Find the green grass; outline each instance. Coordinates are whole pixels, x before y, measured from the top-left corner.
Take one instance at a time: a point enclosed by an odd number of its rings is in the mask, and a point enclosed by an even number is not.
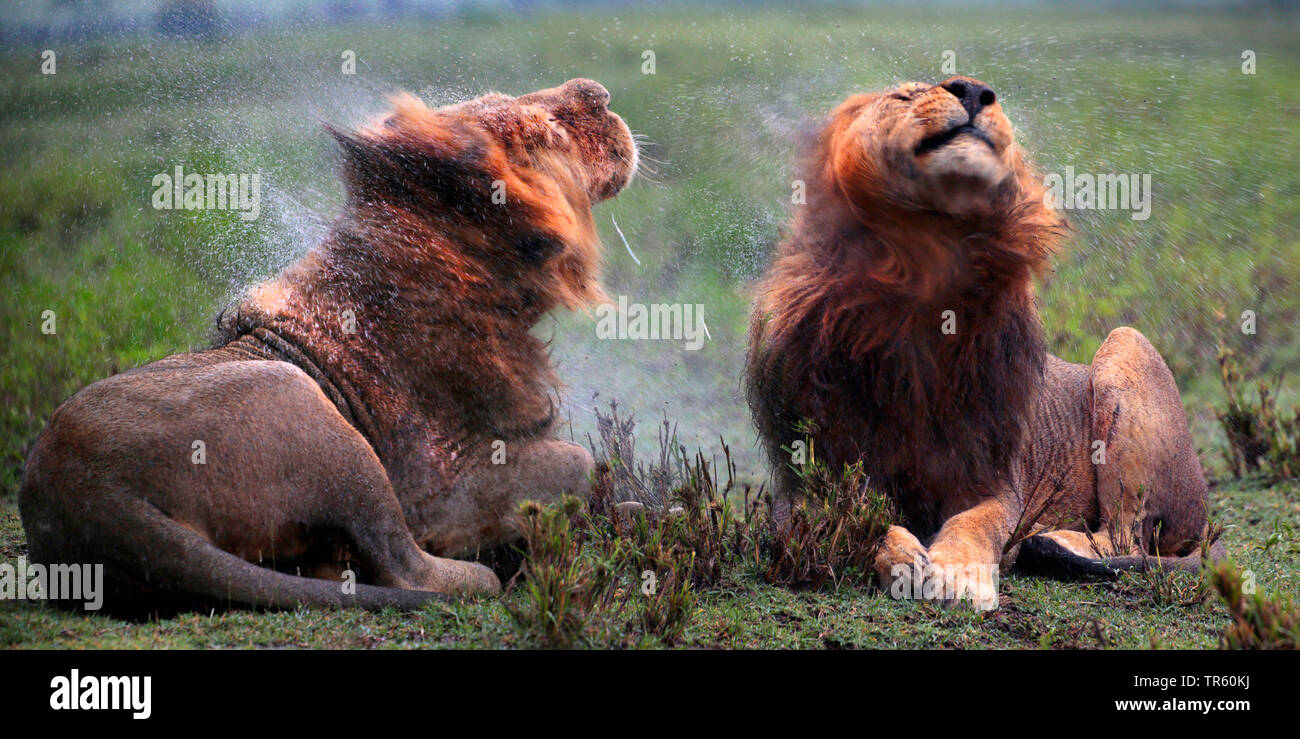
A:
[[[1118,583],[1083,584],[1058,582],[1010,575],[1002,578],[1000,611],[988,614],[892,600],[872,587],[851,585],[817,591],[800,591],[765,585],[758,572],[740,567],[716,587],[700,591],[682,639],[669,644],[631,628],[613,631],[591,646],[641,648],[669,646],[703,648],[1215,648],[1230,618],[1217,596],[1191,606],[1168,603],[1143,576],[1130,576]],[[188,614],[168,619],[139,623],[63,611],[41,602],[0,601],[0,646],[14,648],[280,648],[528,648],[540,645],[517,630],[506,606],[522,607],[524,594],[516,589],[505,596],[431,605],[416,613],[367,613],[301,609],[293,612]],[[1230,553],[1241,568],[1252,571],[1262,593],[1293,593],[1300,585],[1300,538],[1293,529],[1276,538],[1279,524],[1300,518],[1300,485],[1264,487],[1248,482],[1214,489],[1215,515],[1226,527],[1225,539]],[[15,507],[0,505],[0,560],[12,561],[25,552]],[[1180,583],[1190,591],[1193,578]]]
[[[1221,437],[1209,408],[1221,404],[1214,359],[1222,310],[1230,328],[1243,309],[1258,313],[1259,334],[1227,333],[1248,371],[1295,371],[1300,365],[1300,127],[1300,52],[1295,15],[1136,12],[1099,16],[1064,10],[919,12],[841,9],[810,12],[673,10],[617,13],[561,13],[259,33],[198,46],[139,36],[59,46],[59,74],[40,76],[38,47],[0,49],[0,62],[15,72],[0,79],[0,439],[0,507],[11,516],[25,451],[57,405],[88,382],[206,342],[214,314],[246,284],[274,273],[310,245],[337,211],[341,194],[321,120],[352,124],[381,109],[384,94],[405,87],[440,103],[495,89],[517,94],[581,75],[601,80],[634,130],[647,136],[655,172],[595,212],[607,248],[607,291],[637,301],[702,303],[713,340],[697,353],[659,342],[596,341],[591,315],[560,315],[538,327],[553,343],[576,439],[592,430],[595,394],[655,418],[662,406],[681,423],[683,443],[716,452],[719,435],[729,439],[743,478],[757,479],[763,464],[738,390],[750,283],[762,270],[786,213],[798,125],[849,94],[908,79],[937,80],[944,50],[955,51],[958,71],[992,83],[1033,157],[1048,170],[1152,173],[1156,197],[1149,222],[1107,212],[1073,212],[1074,239],[1040,292],[1051,349],[1068,359],[1085,362],[1113,326],[1134,324],[1161,349],[1179,380],[1205,466],[1221,471]],[[1210,645],[1226,618],[1221,611],[1157,608],[1113,588],[1007,580],[1008,604],[995,616],[940,612],[852,591],[816,595],[777,590],[742,577],[732,592],[702,594],[686,643],[735,645],[962,644],[992,646],[1091,643],[1088,619],[1102,619],[1110,644]],[[487,602],[431,610],[417,617],[344,614],[230,614],[138,626],[0,603],[0,640],[23,645],[451,644],[492,646],[516,643],[503,606]],[[1295,587],[1295,542],[1252,555],[1295,516],[1296,489],[1224,485],[1212,493],[1232,527],[1229,542],[1265,586]],[[178,164],[192,171],[262,173],[263,217],[252,226],[225,212],[152,210],[150,178]],[[339,75],[340,50],[358,51],[358,75]],[[6,559],[21,546],[16,520],[8,520],[4,542]],[[1241,50],[1258,53],[1258,75],[1241,75]],[[624,252],[610,219],[616,217],[642,264]],[[644,49],[657,53],[657,75],[640,74]],[[39,331],[45,309],[57,315],[57,334]]]

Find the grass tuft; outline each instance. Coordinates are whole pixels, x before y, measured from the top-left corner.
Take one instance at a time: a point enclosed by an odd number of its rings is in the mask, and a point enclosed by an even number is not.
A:
[[[601,560],[583,556],[581,532],[574,522],[581,512],[581,500],[567,496],[558,503],[548,506],[532,501],[521,503],[522,533],[527,552],[521,569],[523,600],[520,605],[508,609],[520,631],[538,638],[545,647],[569,648],[581,641],[591,615],[600,606],[607,605],[611,597],[612,574]]]
[[[1266,380],[1257,380],[1253,398],[1242,386],[1245,381],[1233,350],[1221,345],[1218,357],[1221,382],[1226,397],[1225,408],[1215,412],[1227,442],[1224,456],[1234,477],[1240,479],[1242,475],[1265,470],[1271,482],[1296,478],[1300,471],[1300,407],[1293,407],[1290,418],[1280,415],[1276,409],[1277,397],[1273,385]],[[1281,389],[1280,375],[1275,382],[1278,393]]]
[[[897,518],[893,505],[883,494],[873,489],[860,461],[836,472],[816,456],[813,444],[814,429],[805,424],[800,429],[805,436],[806,462],[795,467],[800,481],[799,497],[792,504],[788,522],[782,523],[768,516],[769,555],[765,578],[769,583],[787,586],[821,588],[827,581],[837,587],[846,580],[865,581],[869,579],[880,541]]]
[[[1229,563],[1220,563],[1211,569],[1211,581],[1228,608],[1233,622],[1224,630],[1221,639],[1221,647],[1229,649],[1300,649],[1300,608],[1293,599],[1280,597],[1271,598],[1253,592],[1253,577]]]

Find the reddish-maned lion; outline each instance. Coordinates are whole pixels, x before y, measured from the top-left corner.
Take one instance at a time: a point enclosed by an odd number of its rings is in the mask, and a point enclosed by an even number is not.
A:
[[[598,282],[599,246],[590,208],[625,187],[638,165],[633,138],[600,84],[576,78],[559,87],[514,98],[498,93],[435,110],[404,94],[385,117],[356,133],[332,132],[343,146],[347,209],[325,240],[276,278],[252,289],[221,321],[222,342],[209,351],[177,355],[90,385],[58,408],[27,458],[19,500],[32,562],[104,564],[108,608],[126,610],[197,605],[415,607],[440,593],[497,592],[501,583],[484,565],[452,559],[513,538],[512,518],[521,499],[588,493],[591,458],[580,446],[552,439],[554,376],[544,344],[528,332],[543,314],[559,305],[575,308],[606,299]],[[361,580],[354,589],[339,582],[345,565]]]
[[[857,95],[840,104],[812,146],[804,174],[808,195],[760,291],[753,315],[746,377],[749,402],[776,475],[778,518],[787,515],[799,485],[789,460],[797,422],[812,421],[815,451],[833,466],[861,461],[872,482],[894,500],[904,520],[884,537],[875,571],[890,591],[950,602],[969,599],[982,608],[997,607],[996,572],[1020,557],[1082,573],[1142,565],[1148,553],[1180,566],[1196,565],[1207,522],[1207,489],[1172,375],[1149,341],[1131,327],[1113,330],[1089,365],[1071,364],[1047,354],[1031,279],[1046,267],[1065,229],[1060,217],[1044,203],[1042,182],[1026,162],[992,88],[972,78],[954,77],[937,85],[910,83],[882,93]],[[1020,544],[1015,533],[1035,521],[1047,531]]]

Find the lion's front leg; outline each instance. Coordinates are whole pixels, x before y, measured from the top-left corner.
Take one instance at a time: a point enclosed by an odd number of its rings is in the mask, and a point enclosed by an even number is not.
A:
[[[998,606],[998,586],[999,564],[1015,523],[1014,505],[1009,500],[1014,497],[1009,489],[985,499],[978,504],[947,519],[928,547],[930,565],[927,574],[927,592],[937,593],[932,599],[949,604],[971,605],[980,610],[995,610]]]

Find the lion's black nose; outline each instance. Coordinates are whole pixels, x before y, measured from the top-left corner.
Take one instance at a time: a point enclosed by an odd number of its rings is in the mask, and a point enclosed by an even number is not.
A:
[[[967,78],[955,78],[942,84],[943,88],[959,99],[972,120],[982,109],[991,105],[996,101],[996,95],[990,87],[980,82]]]

